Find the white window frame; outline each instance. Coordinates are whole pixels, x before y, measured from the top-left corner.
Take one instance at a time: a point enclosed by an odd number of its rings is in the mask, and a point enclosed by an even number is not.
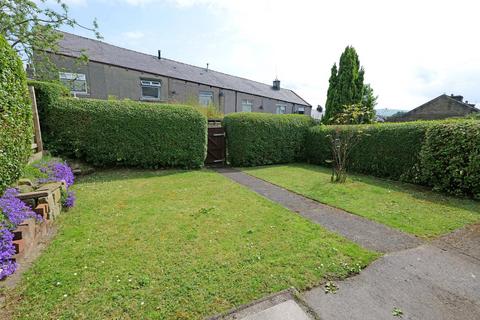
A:
[[[199,91],[199,103],[200,105],[209,106],[214,104],[214,96],[213,91]],[[211,101],[207,104],[204,103],[204,101],[202,101],[202,98],[209,98],[210,100]]]
[[[286,114],[287,112],[287,105],[285,104],[276,104],[276,114]],[[282,111],[283,108],[283,113]]]
[[[305,114],[305,107],[297,107],[297,114]]]
[[[87,75],[79,73],[63,72],[59,72],[59,76],[60,82],[64,83],[66,85],[70,88],[70,92],[76,94],[87,94],[88,92],[88,87],[87,83],[86,76]],[[84,82],[84,86],[85,90],[81,91],[75,89],[73,84],[78,81],[80,82]]]
[[[241,105],[242,107],[242,112],[252,112],[253,110],[253,100],[251,99],[242,99]]]
[[[140,83],[141,91],[141,99],[144,100],[160,100],[161,94],[161,81],[153,80],[149,80],[141,79]],[[152,96],[144,96],[143,89],[144,88],[156,88],[158,93],[156,97]]]

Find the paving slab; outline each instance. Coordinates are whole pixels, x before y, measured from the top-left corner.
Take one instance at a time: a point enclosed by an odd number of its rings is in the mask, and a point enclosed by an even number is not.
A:
[[[312,320],[294,300],[288,300],[267,309],[251,315],[245,317],[240,319],[247,320]]]
[[[259,194],[319,224],[332,231],[340,234],[366,248],[380,252],[392,252],[416,247],[423,243],[420,239],[378,223],[333,207],[320,203],[275,185],[232,168],[217,168],[217,172],[249,188]]]
[[[472,225],[468,225],[449,234],[435,241],[435,244],[440,247],[448,248],[452,248],[463,254],[480,261],[480,223]]]
[[[317,319],[311,309],[307,306],[303,300],[299,299],[299,293],[295,288],[291,288],[270,295],[243,305],[237,307],[227,312],[206,318],[206,320],[255,320],[264,319],[293,320],[310,320]]]
[[[351,320],[396,319],[391,313],[395,307],[400,309],[403,313],[401,319],[446,320],[462,319],[467,320],[480,320],[480,262],[454,250],[446,250],[429,244],[383,256],[356,276],[345,280],[337,282],[338,290],[336,294],[326,294],[321,286],[304,293],[304,298],[309,307],[313,309],[320,319]]]

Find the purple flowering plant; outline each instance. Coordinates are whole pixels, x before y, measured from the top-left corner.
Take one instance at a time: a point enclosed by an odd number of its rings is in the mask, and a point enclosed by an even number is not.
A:
[[[3,226],[0,229],[0,280],[14,273],[18,265],[11,259],[15,254],[15,249],[13,243],[13,239],[14,235],[10,230]]]
[[[74,181],[74,175],[71,169],[66,162],[52,161],[39,165],[39,170],[43,173],[47,174],[47,178],[43,178],[39,179],[39,183],[54,182],[64,180],[68,188],[73,185]]]
[[[37,165],[37,166],[41,172],[46,174],[48,176],[45,178],[40,178],[38,181],[41,183],[54,182],[61,181],[65,181],[67,188],[67,193],[62,195],[62,205],[66,208],[70,208],[74,206],[76,198],[75,197],[75,192],[68,190],[74,183],[74,175],[71,169],[66,162],[54,161],[49,161],[51,162],[44,163]]]
[[[33,212],[31,208],[22,201],[16,197],[18,194],[18,190],[14,188],[8,188],[0,198],[0,212],[2,215],[0,225],[0,280],[16,271],[17,265],[12,259],[15,254],[15,249],[13,243],[13,230],[26,219],[31,218],[38,220],[42,219],[40,216]]]
[[[14,273],[17,267],[17,263],[12,259],[15,254],[15,248],[13,242],[14,235],[12,231],[21,223],[28,218],[34,218],[38,221],[42,220],[42,217],[38,215],[27,205],[21,200],[17,198],[18,190],[14,188],[8,188],[0,198],[0,280]],[[46,174],[46,178],[39,178],[38,182],[43,183],[61,181],[65,181],[68,191],[63,197],[63,203],[64,207],[69,208],[73,207],[75,203],[75,195],[73,191],[68,190],[74,184],[74,176],[72,170],[65,162],[53,161],[49,161],[36,166],[42,173]]]
[[[41,217],[32,211],[32,209],[21,200],[16,197],[19,193],[17,189],[13,188],[8,188],[0,198],[0,211],[6,219],[2,222],[8,226],[10,224],[13,229],[25,220],[29,218],[34,218],[38,220],[42,219]]]
[[[76,199],[75,194],[73,191],[68,191],[65,198],[64,199],[63,203],[64,207],[68,208],[72,208],[75,204]]]

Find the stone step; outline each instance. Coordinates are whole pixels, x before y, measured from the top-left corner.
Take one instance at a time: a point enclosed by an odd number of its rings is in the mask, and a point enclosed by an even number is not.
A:
[[[301,301],[297,300],[298,293],[295,289],[291,288],[250,303],[231,310],[225,313],[208,318],[206,320],[230,320],[239,319],[246,320],[312,320],[316,318],[312,311]]]

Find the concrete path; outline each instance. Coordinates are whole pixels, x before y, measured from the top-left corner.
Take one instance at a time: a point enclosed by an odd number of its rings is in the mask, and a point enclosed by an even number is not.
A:
[[[386,226],[332,207],[325,205],[292,192],[237,170],[229,168],[217,168],[217,172],[247,187],[261,195],[319,224],[332,231],[340,234],[366,248],[380,252],[391,252],[415,247],[421,244],[420,240],[414,237],[390,228]]]
[[[395,307],[400,309],[403,313],[402,319],[441,320],[476,320],[480,319],[480,261],[453,250],[446,250],[433,245],[423,245],[416,248],[385,255],[364,270],[358,275],[336,283],[338,287],[337,294],[325,294],[322,286],[303,293],[307,305],[313,309],[320,319],[351,320],[396,319],[391,313]]]
[[[414,319],[423,320],[480,320],[480,224],[469,226],[428,244],[423,244],[416,238],[340,210],[329,207],[233,169],[220,169],[220,173],[297,213],[368,248],[387,253],[369,266],[358,275],[336,283],[338,290],[336,294],[326,294],[324,288],[320,286],[301,294],[301,301],[305,308],[309,310],[314,318],[328,320]],[[262,310],[274,312],[288,306],[283,305],[273,310],[271,306],[263,309],[261,305],[254,304],[257,308],[257,314],[264,315]],[[251,317],[244,320],[263,319],[285,319],[281,317],[265,317],[255,318],[253,313]],[[402,315],[393,316],[393,308],[398,308]],[[303,315],[299,315],[293,319],[304,320]]]

